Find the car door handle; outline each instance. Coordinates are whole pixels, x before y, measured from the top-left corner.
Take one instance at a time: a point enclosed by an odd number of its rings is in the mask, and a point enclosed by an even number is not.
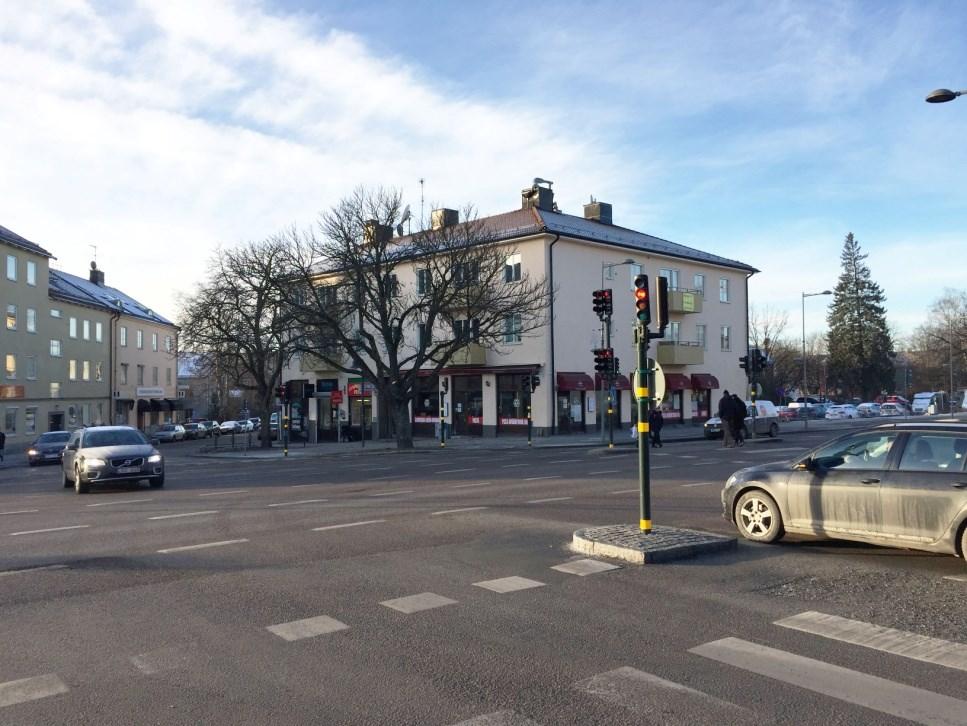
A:
[[[964,489],[962,488],[967,488],[967,481],[963,481],[959,482],[955,482],[951,485],[953,488]]]
[[[876,478],[870,478],[866,479],[862,479],[861,482],[863,484],[868,485],[872,484],[876,484],[880,482],[880,480]]]

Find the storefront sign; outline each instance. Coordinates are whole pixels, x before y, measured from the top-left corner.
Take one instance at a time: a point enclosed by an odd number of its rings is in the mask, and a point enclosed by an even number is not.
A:
[[[136,388],[136,396],[146,398],[163,398],[165,394],[165,391],[163,387],[139,387]]]
[[[333,405],[338,405],[342,403],[343,399],[343,395],[341,391],[337,390],[333,390],[330,394],[330,403]]]
[[[368,382],[364,382],[359,378],[354,379],[350,379],[347,385],[347,392],[350,397],[368,395],[372,393],[374,389],[373,385]]]
[[[525,418],[518,418],[502,417],[498,420],[500,425],[520,425],[522,426],[527,425],[528,420]]]
[[[21,399],[25,398],[25,388],[21,385],[2,385],[0,388],[0,399]]]
[[[483,425],[483,416],[467,416],[467,423],[470,424]]]
[[[316,391],[319,393],[333,392],[339,390],[338,379],[317,379],[316,386]]]
[[[418,415],[414,417],[414,423],[431,423],[435,424],[439,422],[439,418],[431,416],[420,416]]]

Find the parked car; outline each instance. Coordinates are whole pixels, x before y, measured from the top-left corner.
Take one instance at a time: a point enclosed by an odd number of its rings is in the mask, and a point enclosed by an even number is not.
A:
[[[189,423],[182,424],[185,432],[184,439],[196,439],[201,438],[206,435],[206,429],[198,423],[189,422]]]
[[[802,409],[806,411],[805,417],[810,418],[823,418],[829,406],[828,402],[818,397],[808,396],[806,397],[800,397],[789,403],[789,407],[795,411],[795,418],[803,418]]]
[[[867,402],[857,405],[857,411],[861,418],[866,418],[879,416],[880,414],[881,407],[879,403],[871,402]]]
[[[251,420],[247,419],[241,419],[236,422],[238,426],[238,431],[243,432],[252,432],[254,429],[254,425]]]
[[[795,459],[742,469],[729,477],[721,493],[724,517],[735,525],[743,537],[760,542],[773,542],[787,533],[812,535],[967,556],[967,424],[888,423],[838,437]]]
[[[933,415],[948,411],[949,407],[946,394],[943,392],[923,392],[915,394],[910,408],[912,415]]]
[[[750,401],[746,401],[747,413],[744,422],[744,435],[747,439],[754,428],[755,435],[768,435],[773,438],[779,434],[779,418],[776,406],[770,401],[758,401],[754,404]],[[705,423],[704,428],[705,438],[710,439],[721,437],[723,433],[721,419],[717,416],[709,418]]]
[[[777,406],[777,414],[780,422],[784,422],[794,420],[797,414],[797,410],[787,406]]]
[[[151,431],[152,436],[160,442],[171,442],[184,440],[186,436],[186,430],[181,424],[161,424]]]
[[[249,418],[248,421],[252,426],[251,430],[255,431],[259,431],[261,427],[261,419],[257,417],[253,418]]]
[[[858,411],[852,404],[837,404],[829,407],[825,415],[825,419],[829,420],[846,419],[852,419],[860,417]]]
[[[34,466],[43,463],[60,461],[61,453],[70,437],[70,431],[50,431],[42,434],[32,442],[26,451],[27,459],[29,466]]]
[[[204,437],[210,437],[219,435],[220,431],[220,426],[219,422],[211,420],[204,420],[198,423],[205,430]]]
[[[228,420],[222,422],[219,426],[219,432],[222,434],[238,433],[242,430],[240,427],[239,422],[232,420]]]
[[[163,456],[139,430],[125,426],[101,426],[82,429],[72,432],[62,455],[62,481],[65,488],[73,487],[78,494],[87,493],[92,483],[115,481],[147,479],[152,487],[158,488],[164,485],[165,473]]]
[[[880,405],[880,416],[904,416],[909,415],[909,411],[902,404],[898,403],[887,402]]]

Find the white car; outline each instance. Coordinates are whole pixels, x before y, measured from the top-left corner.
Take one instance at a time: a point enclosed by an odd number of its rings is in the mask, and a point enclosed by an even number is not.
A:
[[[226,420],[219,425],[219,429],[220,433],[238,433],[242,431],[240,427],[238,422],[233,420]]]
[[[851,404],[838,404],[830,407],[825,414],[825,419],[829,420],[842,419],[851,419],[858,418],[860,414],[858,412],[856,407]]]
[[[866,418],[879,416],[881,408],[879,403],[872,402],[865,402],[867,403],[862,403],[857,406],[857,411],[860,417]]]
[[[908,414],[906,407],[899,403],[888,402],[882,404],[880,407],[880,416],[907,416]]]

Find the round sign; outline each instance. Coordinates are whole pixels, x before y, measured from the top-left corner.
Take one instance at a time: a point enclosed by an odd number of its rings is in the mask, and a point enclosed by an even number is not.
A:
[[[660,365],[655,360],[648,358],[649,366],[654,370],[654,383],[653,390],[650,391],[651,397],[656,401],[660,401],[664,398],[666,390],[666,383],[664,373]],[[639,387],[638,378],[638,370],[634,369],[632,373],[632,387],[635,395]]]

